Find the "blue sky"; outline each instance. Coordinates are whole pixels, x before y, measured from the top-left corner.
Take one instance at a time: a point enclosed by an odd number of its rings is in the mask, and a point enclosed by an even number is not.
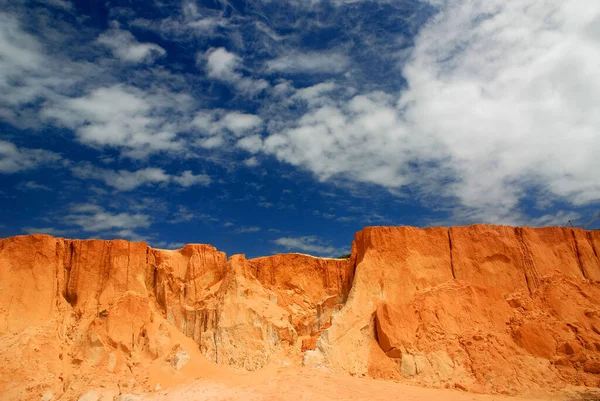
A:
[[[122,238],[145,241],[160,248],[177,248],[186,243],[210,243],[227,252],[256,256],[291,251],[330,256],[348,252],[354,233],[366,225],[406,225],[425,226],[486,223],[525,225],[583,225],[600,207],[600,51],[600,3],[581,0],[350,0],[72,1],[66,0],[0,1],[0,237],[37,232],[76,238]]]

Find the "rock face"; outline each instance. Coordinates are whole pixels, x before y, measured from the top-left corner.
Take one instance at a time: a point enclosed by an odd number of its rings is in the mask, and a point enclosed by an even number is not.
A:
[[[525,389],[557,389],[567,384],[594,386],[600,385],[600,232],[556,227],[538,229],[480,225],[453,228],[369,227],[357,233],[349,260],[324,259],[300,254],[278,255],[247,260],[242,254],[229,257],[209,245],[188,245],[177,251],[158,250],[141,243],[123,241],[71,240],[42,235],[19,236],[0,240],[0,391],[6,399],[38,399],[48,393],[74,400],[86,391],[80,383],[104,388],[109,382],[117,394],[144,390],[148,372],[167,367],[176,375],[198,368],[201,359],[254,371],[271,362],[294,363],[355,375],[408,380],[431,386],[450,386],[471,391],[510,393]]]
[[[436,386],[456,384],[460,388],[481,392],[515,392],[526,388],[539,390],[558,389],[566,383],[599,386],[600,379],[594,368],[600,358],[600,299],[598,245],[599,232],[554,227],[538,229],[480,225],[479,226],[424,229],[405,227],[371,227],[357,233],[353,248],[352,259],[356,265],[354,282],[348,301],[317,341],[315,350],[306,352],[304,363],[310,366],[326,367],[335,371],[386,378],[405,378],[423,384]]]

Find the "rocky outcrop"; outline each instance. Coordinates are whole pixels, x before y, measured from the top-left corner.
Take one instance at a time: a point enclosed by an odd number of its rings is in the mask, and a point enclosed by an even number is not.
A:
[[[353,259],[356,264],[354,283],[348,301],[317,341],[315,351],[307,351],[303,361],[306,365],[359,375],[405,379],[432,386],[454,386],[480,392],[498,392],[513,393],[526,388],[539,390],[558,389],[566,383],[593,386],[600,384],[600,377],[584,367],[600,359],[600,329],[598,318],[600,311],[598,276],[600,266],[597,250],[598,232],[553,227],[540,229],[479,225],[479,226],[425,229],[406,227],[371,227],[357,233],[353,247]]]
[[[50,354],[46,357],[51,361],[45,374],[49,382],[82,372],[106,371],[116,374],[132,373],[142,360],[177,359],[182,335],[192,339],[203,356],[213,362],[253,370],[261,368],[272,360],[298,360],[303,341],[314,339],[331,321],[333,311],[346,300],[352,281],[352,267],[347,260],[323,259],[294,254],[248,260],[242,255],[236,255],[227,260],[226,255],[209,245],[188,245],[177,251],[153,249],[141,242],[88,240],[84,241],[56,238],[46,235],[32,235],[0,239],[0,340],[0,356],[6,363],[0,370],[14,379],[14,371],[21,369],[23,382],[35,374],[35,367],[13,362],[23,360],[23,353],[3,345],[22,341],[40,342]],[[32,359],[40,358],[34,351]]]
[[[540,229],[479,225],[453,228],[369,227],[355,234],[350,260],[327,259],[298,254],[278,255],[247,260],[242,254],[229,257],[209,245],[189,245],[174,251],[154,249],[141,242],[61,239],[41,234],[0,239],[0,387],[8,399],[38,399],[44,394],[75,394],[82,375],[100,387],[107,376],[120,385],[116,393],[143,387],[150,371],[170,368],[175,376],[198,368],[199,360],[254,370],[271,362],[294,363],[355,375],[408,380],[431,386],[450,386],[477,392],[514,392],[525,388],[552,389],[568,384],[595,386],[600,385],[600,232],[556,227]],[[39,383],[14,390],[10,383],[29,383],[33,376]],[[40,366],[29,365],[26,360],[43,360]]]

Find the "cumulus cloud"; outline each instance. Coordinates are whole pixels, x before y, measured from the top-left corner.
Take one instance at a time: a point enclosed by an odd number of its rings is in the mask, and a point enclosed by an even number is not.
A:
[[[67,42],[69,28],[56,24],[68,33],[50,31],[51,38],[35,36],[25,31],[21,20],[27,20],[25,14],[0,12],[0,90],[5,95],[0,98],[0,119],[20,128],[43,128],[50,123],[75,131],[80,142],[88,146],[119,148],[127,157],[144,158],[155,152],[176,152],[184,148],[178,138],[178,134],[188,128],[191,118],[185,118],[194,106],[194,100],[183,91],[170,89],[178,81],[171,75],[164,76],[152,73],[152,84],[142,88],[136,85],[114,84],[120,79],[117,65],[98,62],[75,61],[69,54],[68,49],[85,53],[89,49],[72,49],[61,42]],[[100,42],[111,46],[117,56],[130,61],[145,61],[163,52],[150,45],[137,43],[130,33],[114,26],[100,37]],[[50,28],[40,25],[39,30]],[[57,51],[49,54],[50,49]]]
[[[262,138],[258,135],[248,136],[243,138],[237,142],[237,146],[240,148],[252,153],[255,153],[262,149],[263,143]]]
[[[41,99],[53,95],[56,88],[64,84],[67,79],[60,73],[55,74],[52,65],[44,53],[44,47],[36,37],[26,32],[15,14],[0,12],[0,91],[3,95],[0,99],[0,118],[16,126],[27,128],[38,126],[35,110],[30,106]]]
[[[196,185],[206,186],[211,183],[211,178],[206,174],[199,174],[195,175],[191,170],[185,170],[181,175],[173,177],[173,180],[180,185],[184,187],[188,187]]]
[[[311,170],[323,181],[340,174],[354,181],[376,184],[391,187],[398,187],[409,184],[413,180],[411,162],[416,151],[429,145],[427,138],[411,134],[403,125],[391,97],[381,93],[374,93],[367,96],[357,96],[348,101],[338,101],[330,100],[331,104],[313,108],[299,119],[295,127],[270,135],[264,142],[263,150],[274,155],[279,159]]]
[[[210,135],[220,134],[227,131],[239,137],[262,126],[264,121],[258,116],[251,114],[243,113],[235,111],[216,110],[204,110],[197,113],[191,124],[199,129],[203,133]]]
[[[183,147],[182,142],[177,138],[178,134],[186,125],[172,117],[189,110],[190,98],[184,94],[176,94],[166,90],[146,91],[131,86],[116,85],[97,88],[84,96],[64,99],[60,102],[45,107],[42,111],[43,118],[75,131],[79,141],[87,145],[97,147],[112,147],[122,149],[125,155],[134,158],[143,158],[160,151],[180,151]]]
[[[600,198],[600,183],[591,172],[600,168],[600,138],[597,134],[600,123],[600,116],[595,112],[600,106],[600,70],[596,67],[600,61],[600,54],[594,50],[600,42],[600,35],[589,35],[590,27],[600,20],[600,4],[586,3],[585,7],[574,1],[550,1],[542,3],[530,0],[521,2],[481,1],[465,3],[443,3],[441,13],[424,28],[417,41],[412,61],[404,69],[411,88],[400,100],[400,107],[406,108],[405,118],[417,126],[420,132],[431,134],[449,156],[442,166],[451,169],[457,179],[447,189],[467,207],[492,209],[499,208],[509,214],[529,190],[541,187],[545,196],[550,193],[572,203],[581,204]]]
[[[379,91],[347,96],[329,95],[334,85],[322,91],[315,87],[303,90],[308,109],[297,121],[279,124],[263,142],[262,151],[274,155],[280,160],[308,169],[322,180],[345,178],[357,182],[377,184],[392,189],[410,188],[421,197],[437,198],[437,204],[449,203],[468,221],[484,218],[493,222],[517,221],[524,198],[549,197],[576,205],[581,205],[600,199],[600,183],[594,171],[600,171],[600,113],[600,53],[595,50],[600,43],[600,32],[594,28],[600,20],[600,4],[571,1],[533,1],[507,2],[495,0],[462,2],[434,1],[440,12],[423,27],[403,71],[409,88],[394,96]]]
[[[198,64],[205,63],[207,75],[211,78],[216,79],[231,84],[241,93],[247,95],[252,95],[260,92],[269,87],[268,81],[261,79],[256,79],[244,76],[240,71],[243,66],[242,58],[234,53],[227,51],[224,47],[210,49],[204,53],[199,53],[197,57]]]
[[[39,67],[43,60],[42,51],[42,47],[38,40],[32,35],[25,32],[20,25],[16,16],[11,14],[2,12],[0,16],[0,44],[1,42],[0,52],[4,74],[15,74],[17,68],[21,68],[29,70],[35,69]]]
[[[191,154],[196,146],[209,150],[231,146],[247,151],[245,165],[254,167],[265,154],[314,173],[318,180],[381,186],[398,195],[408,194],[434,208],[451,211],[461,223],[482,220],[507,223],[524,221],[522,203],[542,199],[564,202],[569,206],[587,205],[600,199],[600,183],[594,174],[600,167],[600,112],[600,53],[596,50],[600,42],[600,4],[575,0],[469,1],[428,0],[439,12],[419,31],[412,49],[403,32],[420,22],[408,23],[393,1],[378,1],[385,13],[368,14],[351,0],[338,0],[335,10],[320,1],[291,3],[297,6],[330,8],[331,14],[315,22],[305,15],[257,23],[252,16],[226,15],[226,10],[200,10],[193,1],[182,2],[180,14],[162,21],[183,38],[194,28],[209,36],[226,26],[232,35],[225,48],[195,37],[197,63],[207,74],[184,74],[182,70],[143,65],[165,54],[156,44],[140,43],[132,34],[115,25],[98,37],[95,31],[89,38],[111,50],[124,63],[80,61],[96,55],[64,45],[64,53],[53,54],[56,43],[40,34],[32,34],[25,16],[0,11],[0,119],[21,128],[50,122],[73,131],[78,142],[96,149],[111,148],[141,165],[159,152],[164,158]],[[79,164],[72,171],[77,176],[100,181],[119,190],[131,190],[144,185],[207,185],[211,178],[198,172],[175,173],[149,167],[135,171],[101,169]],[[0,141],[0,173],[18,172],[60,162],[60,155],[39,149],[18,148],[9,142]],[[294,29],[322,34],[333,26],[344,32],[332,40],[330,52],[307,51],[302,34],[281,34]],[[252,36],[254,42],[235,39],[256,25],[268,36]],[[215,81],[231,85],[234,99],[225,99]],[[247,107],[249,111],[224,111],[221,107]],[[187,87],[202,88],[191,96],[184,94]],[[337,73],[323,82],[322,72]],[[260,76],[267,72],[273,86]],[[279,79],[282,73],[300,74]],[[124,77],[123,66],[133,75]],[[264,55],[274,58],[265,64]],[[388,58],[399,65],[382,62]],[[248,66],[264,66],[260,71]],[[278,16],[290,13],[286,8]]]
[[[259,116],[235,111],[226,111],[225,110],[204,110],[197,113],[191,124],[202,136],[198,141],[198,145],[204,148],[209,149],[220,147],[236,139],[259,131],[263,126],[263,120]]]
[[[94,202],[74,203],[69,205],[59,214],[50,219],[55,222],[54,227],[47,227],[27,226],[20,230],[27,234],[42,233],[57,236],[71,236],[76,235],[81,236],[82,231],[86,235],[93,238],[121,238],[136,241],[145,241],[152,237],[140,234],[138,230],[146,230],[153,222],[153,218],[147,214],[136,212],[115,211]]]
[[[114,56],[125,62],[132,63],[143,63],[141,62],[151,63],[156,59],[165,55],[166,51],[161,47],[153,43],[139,43],[131,32],[120,29],[118,22],[113,22],[110,29],[99,36],[97,42],[111,50]]]
[[[232,81],[238,79],[239,75],[236,71],[241,64],[241,60],[239,56],[226,50],[225,48],[210,49],[204,56],[206,57],[206,67],[208,76],[226,81]]]
[[[114,231],[121,234],[125,237],[132,237],[133,233],[136,228],[146,228],[150,226],[151,220],[149,216],[139,213],[134,214],[122,212],[120,213],[114,213],[106,210],[101,206],[94,204],[86,203],[88,204],[75,204],[70,207],[70,212],[65,217],[65,223],[79,227],[83,231],[95,233],[109,231]]]
[[[255,115],[243,113],[235,112],[229,112],[223,117],[222,122],[223,126],[227,129],[232,132],[237,136],[241,136],[251,130],[253,130],[262,126],[263,122],[261,118]]]
[[[0,140],[0,174],[9,174],[37,168],[46,165],[55,165],[63,159],[59,154],[45,150],[39,149],[19,148],[12,143],[4,140]]]
[[[244,160],[244,165],[248,167],[255,167],[259,165],[260,163],[260,161],[254,156]]]

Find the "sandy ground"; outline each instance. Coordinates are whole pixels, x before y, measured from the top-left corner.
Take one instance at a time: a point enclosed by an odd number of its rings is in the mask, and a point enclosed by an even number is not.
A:
[[[449,401],[525,401],[542,400],[555,401],[573,399],[567,396],[532,395],[512,397],[500,395],[482,395],[468,393],[453,389],[433,389],[414,386],[403,383],[334,375],[323,372],[301,368],[279,367],[271,367],[258,372],[234,374],[228,377],[198,379],[186,384],[173,386],[166,390],[147,395],[141,398],[145,401],[176,401],[183,400],[190,401],[213,400],[260,400],[264,401],[289,400],[393,400],[414,401],[418,400]]]

